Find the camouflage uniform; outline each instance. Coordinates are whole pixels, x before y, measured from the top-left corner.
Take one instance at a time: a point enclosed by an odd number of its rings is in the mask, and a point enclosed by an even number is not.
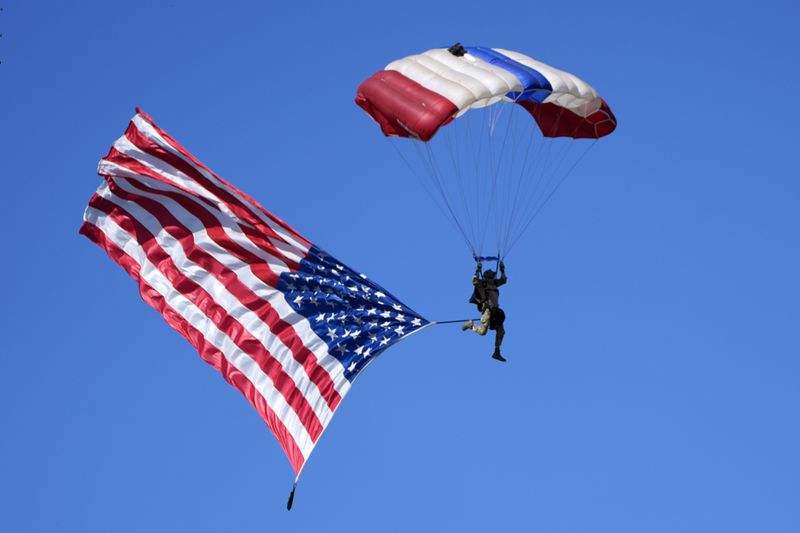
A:
[[[505,334],[504,324],[505,314],[499,306],[499,287],[507,282],[504,264],[500,263],[501,278],[497,279],[493,270],[488,270],[482,274],[480,263],[473,277],[474,290],[469,303],[475,303],[482,315],[478,324],[471,320],[462,326],[463,330],[471,329],[478,334],[484,336],[488,330],[496,331],[494,358],[502,361],[506,361],[500,354],[500,347]]]

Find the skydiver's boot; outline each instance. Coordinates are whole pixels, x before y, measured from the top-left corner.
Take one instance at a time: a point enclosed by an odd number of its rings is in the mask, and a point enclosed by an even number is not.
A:
[[[492,358],[501,362],[505,362],[507,361],[500,353],[500,349],[503,339],[505,335],[505,331],[502,321],[497,326],[495,340],[495,349]]]
[[[474,327],[474,322],[471,320],[469,320],[462,325],[461,328],[462,331],[466,331]]]
[[[496,347],[494,352],[492,356],[492,358],[501,362],[505,362],[508,360],[507,359],[503,357],[500,353],[499,347]]]

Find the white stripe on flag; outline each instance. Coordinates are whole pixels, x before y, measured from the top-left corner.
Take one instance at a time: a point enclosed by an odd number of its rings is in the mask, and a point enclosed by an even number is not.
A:
[[[329,354],[327,344],[317,336],[304,316],[296,313],[286,300],[283,293],[273,289],[252,273],[251,265],[239,259],[228,250],[209,237],[204,223],[172,199],[144,191],[124,183],[124,180],[114,180],[117,185],[130,192],[150,198],[164,206],[183,226],[193,233],[196,246],[214,257],[217,261],[236,274],[237,278],[258,296],[268,302],[277,313],[280,318],[292,326],[295,332],[306,348],[316,356],[317,364],[327,372],[333,382],[336,391],[343,397],[349,389],[351,382],[344,377],[344,368],[339,360]],[[205,204],[199,207],[220,222],[227,236],[233,241],[264,260],[277,275],[288,270],[280,260],[256,247],[241,233],[238,227],[228,222],[222,214],[216,213]],[[184,193],[152,178],[138,176],[138,180],[150,187],[158,190],[174,192],[192,198]],[[97,192],[108,191],[100,195],[110,199],[111,191],[104,185]],[[162,234],[152,228],[153,235]]]
[[[277,361],[310,405],[323,427],[328,423],[333,414],[319,390],[301,364],[294,359],[290,350],[271,330],[269,326],[254,312],[246,307],[215,277],[204,268],[187,258],[182,245],[162,227],[158,220],[150,213],[134,202],[123,199],[113,194],[106,185],[98,189],[98,194],[126,211],[138,222],[158,237],[158,245],[172,260],[178,270],[196,283],[214,298],[215,302],[257,339],[272,358]],[[270,295],[279,292],[259,281],[255,286],[260,293]],[[129,192],[146,196],[144,192],[134,188],[122,180],[118,180],[117,185]],[[174,217],[180,219],[177,204],[169,206],[169,199],[163,202]],[[202,232],[193,234],[196,243],[205,241]]]
[[[224,357],[249,380],[263,397],[271,409],[288,430],[304,457],[307,458],[314,447],[314,443],[300,419],[281,394],[273,385],[272,381],[261,369],[253,359],[236,346],[235,342],[222,331],[195,305],[175,288],[165,276],[149,261],[143,248],[124,230],[103,213],[89,206],[85,213],[85,220],[99,229],[117,246],[140,265],[140,275],[146,283],[158,292],[172,309],[199,331],[203,332],[205,340],[220,350]]]
[[[176,149],[158,133],[154,127],[145,119],[138,114],[131,120],[142,134],[169,152],[179,157],[210,181],[236,198],[243,204],[249,207],[250,211],[274,231],[286,242],[292,246],[301,250],[304,254],[309,250],[306,245],[292,236],[288,231],[263,214],[262,209],[241,196],[238,191],[209,171],[193,162],[188,156]]]

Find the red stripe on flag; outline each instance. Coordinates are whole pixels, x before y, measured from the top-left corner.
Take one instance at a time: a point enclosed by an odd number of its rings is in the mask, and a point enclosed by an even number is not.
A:
[[[106,237],[102,231],[91,223],[84,222],[80,230],[82,234],[104,249],[112,259],[121,266],[139,284],[140,294],[144,301],[162,315],[167,323],[191,343],[197,350],[202,359],[221,373],[225,380],[241,392],[256,410],[275,436],[289,459],[295,473],[299,474],[305,459],[291,434],[254,386],[245,376],[229,363],[218,349],[206,341],[204,335],[168,305],[162,295],[140,277],[140,265]]]
[[[253,359],[267,376],[271,379],[276,390],[280,392],[308,432],[313,442],[317,440],[323,428],[313,409],[290,376],[286,374],[280,364],[270,353],[261,342],[223,308],[198,284],[183,274],[166,251],[161,247],[153,234],[124,208],[98,196],[91,201],[90,206],[104,213],[135,240],[144,251],[148,259],[170,282],[175,290],[188,299],[221,331],[225,333],[243,352]],[[110,187],[119,190],[112,181]]]
[[[232,211],[257,227],[285,242],[286,241],[265,224],[249,209],[254,206],[263,214],[290,234],[294,238],[303,243],[306,247],[310,247],[311,243],[301,236],[292,228],[280,219],[264,209],[253,199],[220,177],[199,161],[168,134],[154,123],[150,117],[137,108],[137,113],[151,125],[167,143],[188,159],[197,167],[202,168],[222,183],[222,188],[209,180],[191,164],[187,164],[185,160],[176,157],[167,151],[138,130],[132,121],[124,135],[132,142],[145,152],[161,159],[190,176],[228,204]],[[245,199],[250,205],[242,203],[233,195],[231,191]]]
[[[238,278],[237,274],[220,262],[211,254],[195,244],[194,231],[188,227],[163,205],[156,200],[126,191],[115,185],[112,188],[114,194],[125,200],[134,202],[153,215],[160,225],[179,242],[190,260],[215,276],[237,299],[240,303],[257,314],[262,321],[267,324],[272,334],[277,336],[289,349],[294,359],[302,365],[311,380],[316,385],[332,412],[342,400],[328,372],[318,364],[317,356],[307,348],[292,326],[281,318],[278,313],[268,301],[262,299]],[[126,180],[134,187],[148,194],[167,197],[180,201],[182,206],[199,219],[211,238],[211,230],[218,235],[213,240],[221,247],[227,250],[238,247],[220,227],[216,218],[190,199],[176,192],[164,191],[151,188],[135,180]],[[252,260],[256,265],[263,266],[263,259],[242,250],[247,257],[240,260],[252,266]],[[271,270],[267,269],[274,276]]]
[[[216,211],[220,210],[218,206],[201,197],[197,196],[194,192],[183,189],[174,183],[159,175],[137,160],[112,148],[106,160],[141,175],[155,179],[179,190],[184,191],[186,195],[199,201]],[[279,259],[286,264],[290,270],[294,270],[299,266],[296,262],[287,257],[272,243],[266,239],[256,230],[246,225],[236,224],[240,231],[248,236],[252,243],[266,253]],[[248,257],[248,262],[262,263],[263,259],[246,250],[236,243],[236,249]],[[220,226],[215,217],[211,223],[209,218],[205,216],[204,221],[210,221],[210,227]],[[270,284],[274,286],[277,282],[277,276],[270,270],[272,280]]]

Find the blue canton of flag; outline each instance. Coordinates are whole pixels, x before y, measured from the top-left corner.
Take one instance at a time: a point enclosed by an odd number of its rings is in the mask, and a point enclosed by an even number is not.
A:
[[[376,283],[337,260],[316,246],[312,246],[296,271],[281,274],[277,289],[285,293],[287,302],[295,311],[308,319],[313,330],[327,344],[329,353],[343,364],[345,377],[351,382],[376,356],[397,341],[429,324],[428,321],[409,308]]]

